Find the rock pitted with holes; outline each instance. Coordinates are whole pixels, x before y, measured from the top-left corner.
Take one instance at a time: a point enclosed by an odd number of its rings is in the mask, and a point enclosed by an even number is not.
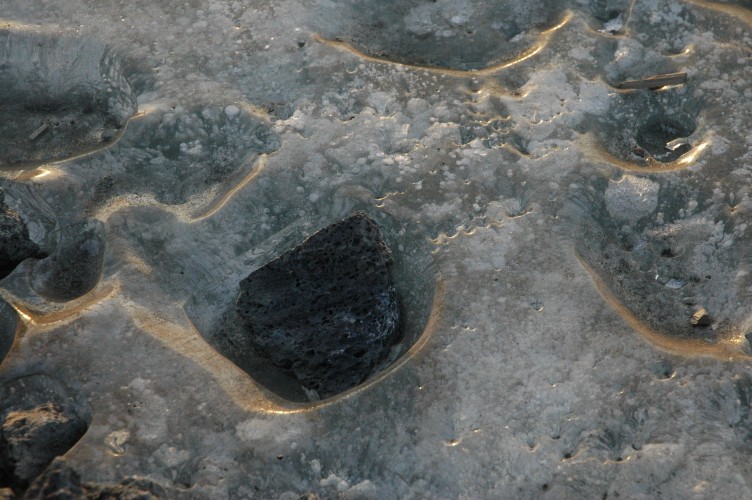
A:
[[[342,392],[364,381],[385,356],[399,335],[400,314],[396,292],[390,274],[392,257],[375,222],[363,213],[359,212],[346,219],[319,231],[301,245],[254,272],[241,282],[236,309],[247,331],[250,344],[262,356],[271,360],[276,367],[293,374],[307,391],[314,391],[318,397],[325,398]]]

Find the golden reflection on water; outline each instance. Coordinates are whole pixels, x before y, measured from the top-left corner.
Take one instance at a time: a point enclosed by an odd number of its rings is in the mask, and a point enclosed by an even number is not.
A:
[[[435,287],[431,313],[422,334],[412,347],[390,366],[363,383],[338,395],[320,401],[308,403],[296,403],[288,401],[268,391],[240,368],[213,348],[195,327],[183,310],[177,306],[171,310],[172,315],[159,314],[141,305],[129,302],[124,306],[137,327],[162,343],[175,352],[189,359],[206,370],[239,407],[252,411],[258,411],[274,414],[291,414],[311,411],[330,405],[366,390],[398,370],[407,362],[415,357],[430,339],[437,328],[443,307],[444,291],[444,282],[440,279]]]
[[[752,360],[752,356],[745,353],[741,348],[747,343],[741,328],[731,334],[727,334],[716,343],[710,344],[701,340],[687,339],[679,339],[662,333],[651,328],[643,322],[619,300],[595,270],[581,257],[575,251],[575,256],[586,271],[603,298],[625,321],[628,325],[654,346],[664,351],[685,356],[707,356],[727,361]]]
[[[384,58],[371,56],[350,44],[340,40],[331,40],[315,34],[312,38],[318,42],[338,49],[347,51],[364,60],[376,63],[394,65],[428,72],[457,77],[478,76],[489,75],[522,63],[540,53],[547,45],[552,35],[570,22],[574,15],[571,11],[566,11],[559,23],[541,32],[533,45],[516,57],[508,61],[478,69],[464,70],[441,67],[399,62]]]
[[[633,162],[617,157],[605,149],[605,147],[598,142],[592,134],[587,134],[582,137],[582,146],[581,150],[584,151],[586,156],[618,167],[624,170],[647,173],[666,172],[680,170],[688,168],[694,165],[702,156],[702,154],[712,142],[712,134],[708,134],[702,141],[676,160],[672,162],[663,163],[649,156],[644,162]]]
[[[194,223],[208,219],[217,213],[247,185],[265,169],[267,162],[267,155],[263,154],[250,166],[249,171],[223,189],[218,187],[195,196],[189,201],[180,205],[170,205],[160,202],[151,194],[143,195],[124,195],[113,198],[104,206],[100,208],[94,213],[94,217],[105,222],[114,214],[122,210],[135,207],[154,207],[173,215],[180,221],[186,223]]]
[[[1,288],[0,294],[19,314],[27,326],[38,325],[50,325],[75,319],[80,314],[93,306],[118,294],[122,288],[119,279],[114,279],[109,282],[101,283],[92,291],[77,299],[62,304],[47,311],[43,311],[26,301]]]

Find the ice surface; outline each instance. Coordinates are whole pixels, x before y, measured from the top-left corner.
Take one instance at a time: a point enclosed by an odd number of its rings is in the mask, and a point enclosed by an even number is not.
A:
[[[122,489],[187,498],[296,498],[310,493],[325,498],[743,498],[752,496],[748,467],[752,427],[750,233],[752,165],[752,11],[748,1],[673,0],[457,1],[198,0],[189,2],[0,0],[0,154],[3,276],[0,290],[0,383],[40,374],[59,381],[92,409],[86,432],[28,491],[37,495],[58,476],[71,488],[95,492]],[[311,234],[362,210],[378,224],[394,259],[393,276],[404,332],[365,382],[325,401],[311,401],[300,387],[291,388],[257,357],[234,357],[229,319],[243,279],[306,240]],[[687,73],[686,83],[649,90],[622,89],[619,83],[669,73]],[[19,495],[37,471],[12,487]],[[41,389],[27,386],[30,399]]]

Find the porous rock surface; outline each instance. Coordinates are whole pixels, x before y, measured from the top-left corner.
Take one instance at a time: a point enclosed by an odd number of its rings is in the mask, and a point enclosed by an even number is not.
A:
[[[7,382],[0,389],[0,478],[0,486],[24,487],[44,470],[54,458],[68,452],[87,430],[90,417],[90,411],[87,406],[76,401],[68,390],[55,380],[43,375],[32,375]]]
[[[30,239],[28,229],[20,215],[6,204],[4,192],[0,189],[0,278],[7,276],[20,262],[30,257],[38,257],[40,253],[39,247]]]
[[[269,359],[279,368],[292,373],[306,389],[323,398],[337,394],[364,381],[387,352],[398,336],[400,315],[397,297],[390,273],[392,258],[376,223],[364,213],[360,212],[319,231],[299,246],[254,272],[241,282],[236,311],[247,329],[249,341],[260,355]]]
[[[18,315],[11,305],[4,300],[0,298],[0,363],[2,361],[10,349],[14,341],[18,325]]]
[[[66,301],[75,299],[87,293],[97,285],[103,265],[105,245],[104,225],[95,219],[91,219],[73,224],[63,230],[63,236],[61,242],[55,252],[47,258],[38,262],[33,269],[31,284],[34,290],[42,296],[53,301]]]
[[[107,499],[130,500],[148,500],[162,498],[171,498],[167,491],[158,484],[143,478],[127,478],[117,484],[106,484],[83,482],[78,474],[62,459],[56,459],[44,473],[35,480],[22,497],[27,500],[60,499]]]

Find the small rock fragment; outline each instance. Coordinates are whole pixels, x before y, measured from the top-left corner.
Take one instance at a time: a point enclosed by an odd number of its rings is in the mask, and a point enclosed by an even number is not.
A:
[[[666,149],[670,151],[675,151],[681,147],[687,149],[691,149],[691,145],[689,142],[688,138],[678,138],[673,140],[666,143]]]
[[[673,290],[678,290],[686,286],[686,282],[682,280],[672,278],[668,280],[665,284],[666,287]]]
[[[603,28],[597,31],[602,33],[615,34],[622,30],[623,26],[623,19],[621,13],[615,17],[603,24]]]
[[[637,146],[636,146],[632,149],[633,154],[639,157],[640,158],[644,159],[650,154],[641,147]]]
[[[678,85],[686,83],[687,79],[687,73],[680,72],[678,73],[660,74],[634,80],[627,80],[622,82],[617,85],[617,88],[624,89],[643,89],[656,90],[669,85]]]
[[[706,327],[711,325],[712,320],[710,316],[705,309],[701,307],[694,313],[690,319],[690,325],[697,327]]]

